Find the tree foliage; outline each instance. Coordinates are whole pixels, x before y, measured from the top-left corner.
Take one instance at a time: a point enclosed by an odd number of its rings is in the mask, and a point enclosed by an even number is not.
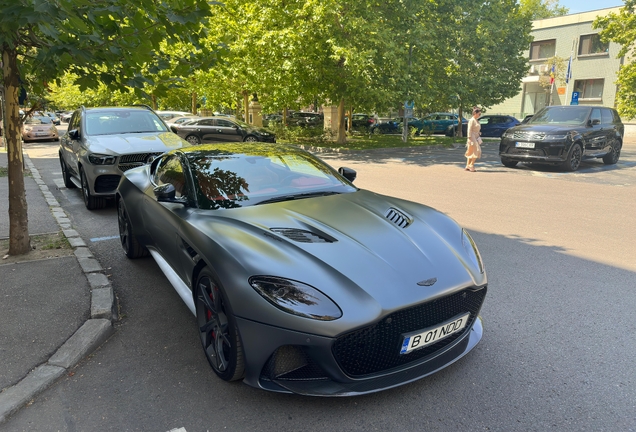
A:
[[[566,15],[569,13],[569,8],[559,5],[559,0],[520,0],[520,4],[521,12],[532,20],[536,20]]]
[[[188,75],[190,70],[210,66],[216,58],[199,42],[206,37],[206,30],[199,22],[210,15],[210,4],[205,0],[139,0],[132,2],[125,0],[0,0],[0,49],[2,53],[3,81],[5,104],[5,138],[8,150],[10,239],[9,253],[15,255],[29,252],[29,243],[27,209],[24,187],[18,94],[20,87],[34,94],[42,94],[49,83],[61,76],[64,71],[75,74],[77,84],[83,89],[103,84],[109,88],[130,88],[142,95],[144,86],[157,84],[142,73],[146,70],[151,74],[156,74],[170,66],[176,76]],[[161,50],[161,42],[171,43],[186,42],[194,49],[176,58]],[[159,82],[155,91],[165,90],[168,86]]]
[[[619,14],[611,13],[606,16],[597,18],[594,23],[594,28],[602,29],[600,35],[604,41],[611,41],[620,44],[621,49],[617,57],[623,57],[633,52],[636,47],[636,19],[635,13],[636,0],[626,0],[624,7],[620,9]],[[627,118],[636,118],[636,64],[632,61],[621,66],[617,75],[618,92],[616,98],[616,105],[618,110],[621,115]]]

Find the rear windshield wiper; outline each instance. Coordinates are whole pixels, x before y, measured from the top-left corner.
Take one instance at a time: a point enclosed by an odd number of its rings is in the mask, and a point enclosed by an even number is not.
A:
[[[322,191],[318,192],[314,192],[294,194],[275,197],[261,201],[255,204],[256,205],[279,202],[308,198],[340,194],[340,192],[328,191]]]

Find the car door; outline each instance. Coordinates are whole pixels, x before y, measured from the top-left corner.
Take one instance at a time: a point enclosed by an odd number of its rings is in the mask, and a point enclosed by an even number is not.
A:
[[[604,136],[605,141],[603,151],[608,153],[611,149],[611,144],[613,143],[616,136],[620,136],[617,125],[614,121],[614,117],[612,111],[608,108],[601,108],[601,116],[602,120],[601,123],[602,129]]]
[[[192,213],[193,193],[191,185],[187,177],[187,173],[177,154],[164,155],[151,177],[152,188],[169,184],[174,186],[177,198],[182,199],[185,204],[164,202],[159,202],[152,191],[145,195],[142,215],[144,224],[158,251],[171,268],[177,273],[182,280],[188,280],[183,264],[183,253],[187,254],[186,247],[181,240],[182,226]]]
[[[68,165],[73,172],[79,174],[79,162],[81,155],[86,152],[86,148],[83,143],[81,115],[81,111],[78,110],[74,113],[69,122],[68,132],[66,135],[67,141],[65,145],[68,149]],[[71,135],[72,131],[77,131],[74,139]]]
[[[584,154],[589,155],[595,155],[603,151],[607,140],[606,133],[603,129],[601,110],[600,108],[593,108],[589,118],[584,137],[585,145]]]
[[[215,133],[214,137],[215,141],[222,142],[237,142],[243,140],[243,131],[241,127],[237,124],[229,120],[221,119],[215,119]]]

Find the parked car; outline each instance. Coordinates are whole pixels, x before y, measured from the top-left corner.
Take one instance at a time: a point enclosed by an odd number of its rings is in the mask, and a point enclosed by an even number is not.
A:
[[[402,385],[443,369],[471,351],[483,336],[479,314],[487,292],[487,278],[478,249],[469,234],[449,217],[427,206],[359,189],[352,185],[357,173],[346,167],[336,171],[315,156],[294,146],[225,143],[184,148],[166,153],[150,165],[127,171],[119,184],[116,198],[121,248],[130,259],[151,254],[196,319],[196,331],[200,338],[203,352],[217,377],[225,381],[240,380],[251,386],[276,392],[321,396],[344,396],[369,393]]]
[[[171,111],[159,110],[155,112],[157,113],[157,114],[162,120],[167,121],[173,118],[177,117],[181,117],[190,115],[194,115],[192,113],[185,111]]]
[[[416,129],[416,133],[428,132],[433,133],[444,133],[449,126],[457,125],[458,121],[458,115],[450,113],[433,113],[424,117],[408,121],[408,125],[409,129],[414,128]],[[462,123],[467,123],[467,120],[462,118]]]
[[[33,116],[25,119],[22,126],[22,138],[24,142],[39,141],[56,141],[59,137],[58,132],[50,117],[46,116]]]
[[[189,115],[182,116],[178,116],[172,117],[166,120],[164,120],[167,125],[180,124],[184,122],[200,119],[201,117],[191,114],[187,114]]]
[[[401,121],[397,120],[389,120],[379,123],[375,123],[369,128],[370,133],[375,134],[383,134],[402,133],[402,126]]]
[[[270,114],[263,116],[262,121],[263,119],[263,126],[266,127],[272,124],[282,123],[283,116],[280,114]]]
[[[238,120],[234,120],[224,117],[208,117],[183,124],[175,132],[191,144],[200,144],[204,142],[235,142],[239,141],[256,142],[276,142],[274,134],[265,128],[253,126]]]
[[[287,119],[287,126],[296,126],[307,127],[318,126],[322,127],[324,124],[324,116],[322,113],[308,112],[296,111],[298,112],[291,112]]]
[[[582,160],[588,158],[602,158],[605,164],[615,164],[619,159],[623,141],[624,126],[616,110],[610,107],[580,106],[550,106],[543,108],[526,123],[507,130],[502,136],[500,143],[499,154],[502,164],[508,167],[514,167],[519,162],[526,162],[559,165],[568,171],[577,171]]]
[[[86,208],[91,209],[103,208],[106,204],[106,200],[113,197],[122,174],[127,170],[150,162],[159,155],[170,150],[190,145],[170,131],[165,124],[151,109],[140,106],[135,107],[81,108],[74,112],[67,131],[60,139],[59,157],[65,186],[69,188],[81,187]]]
[[[478,120],[481,126],[481,137],[495,137],[500,138],[505,131],[511,127],[521,124],[517,119],[511,116],[503,115],[483,115]],[[457,125],[453,126],[449,126],[446,130],[445,135],[451,137],[457,135]],[[463,123],[462,126],[463,136],[467,136],[467,123]]]
[[[56,125],[60,125],[61,123],[61,121],[57,114],[53,112],[46,112],[45,115],[51,118],[52,122]]]
[[[73,114],[73,112],[67,112],[69,113],[62,114],[60,117],[61,123],[69,123],[70,120]]]
[[[358,113],[352,115],[352,121],[351,119],[353,129],[362,130],[369,130],[375,123],[375,117],[371,115]],[[348,127],[348,117],[345,117],[345,123],[347,129]]]

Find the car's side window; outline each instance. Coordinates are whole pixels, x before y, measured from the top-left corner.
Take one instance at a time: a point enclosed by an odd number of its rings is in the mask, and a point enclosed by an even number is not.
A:
[[[205,120],[200,120],[198,123],[199,126],[214,126],[215,123],[213,119],[203,119]]]
[[[80,129],[80,117],[81,119],[80,111],[76,111],[73,115],[69,123],[69,124],[68,130],[73,130],[75,129],[79,131]]]
[[[218,119],[216,121],[216,125],[220,127],[226,127],[230,128],[234,126],[235,126],[235,124],[229,121]]]
[[[608,125],[614,123],[614,122],[611,110],[609,109],[602,109],[602,123]]]
[[[598,108],[594,108],[592,111],[592,113],[590,118],[594,123],[594,120],[598,120],[600,123],[601,119],[601,110]]]
[[[188,196],[186,176],[181,163],[177,155],[168,155],[165,159],[161,161],[155,175],[155,183],[159,186],[166,184],[172,184],[175,188],[177,198],[186,197]]]

